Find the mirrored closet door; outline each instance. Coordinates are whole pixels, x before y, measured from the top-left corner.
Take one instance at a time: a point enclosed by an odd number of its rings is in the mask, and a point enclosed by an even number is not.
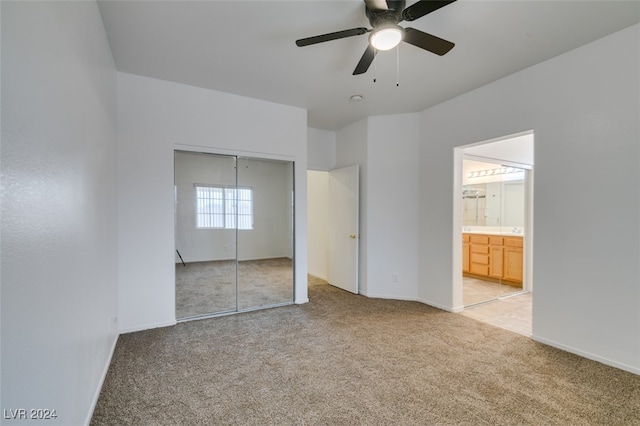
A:
[[[175,226],[176,316],[178,320],[183,320],[289,304],[293,302],[293,163],[289,162],[222,155],[175,151]]]
[[[239,230],[237,236],[238,296],[238,310],[244,310],[281,304],[293,300],[293,191],[293,163],[280,161],[239,157],[237,170],[239,202],[238,207]]]

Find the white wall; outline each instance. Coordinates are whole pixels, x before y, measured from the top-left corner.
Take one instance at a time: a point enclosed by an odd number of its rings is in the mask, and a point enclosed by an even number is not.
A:
[[[328,280],[328,250],[329,244],[328,240],[329,218],[328,172],[310,170],[308,176],[308,273],[325,280]]]
[[[173,161],[174,149],[184,149],[295,161],[295,217],[296,223],[295,246],[295,303],[307,302],[307,199],[306,194],[307,146],[306,111],[302,109],[194,87],[118,72],[118,131],[119,311],[121,331],[131,331],[173,324],[175,320],[175,306],[173,188]],[[152,216],[147,216],[146,211],[154,211]]]
[[[38,424],[79,425],[88,423],[117,338],[116,227],[116,73],[99,12],[95,2],[2,2],[2,133],[1,164],[2,170],[1,335],[2,409],[35,408],[56,409],[56,420],[4,420],[3,424]]]
[[[293,243],[291,232],[291,217],[292,168],[289,163],[252,159],[243,157],[238,160],[238,173],[237,184],[242,187],[250,187],[253,192],[253,228],[248,230],[238,229],[238,244],[236,244],[236,229],[197,229],[196,224],[196,197],[194,184],[229,186],[236,186],[236,167],[235,158],[230,156],[205,155],[189,152],[177,152],[175,159],[175,180],[177,191],[176,228],[176,246],[185,262],[193,262],[231,259],[248,260],[292,257]],[[176,254],[175,263],[180,262],[180,258]]]
[[[402,299],[415,299],[417,295],[419,255],[419,172],[420,168],[419,155],[419,146],[420,114],[404,114],[398,115],[369,117],[368,124],[366,205],[367,217],[367,289],[365,294],[371,297],[378,297]]]
[[[371,297],[417,300],[418,270],[419,191],[418,190],[420,113],[384,116],[369,117],[337,131],[336,154],[337,168],[358,163],[361,171],[360,182],[360,244],[359,293]]]
[[[307,142],[308,148],[308,162],[307,166],[309,170],[322,170],[327,171],[335,168],[336,154],[336,133],[332,131],[318,129],[312,128],[308,128],[307,132],[308,138]]]
[[[439,307],[452,308],[452,261],[454,248],[452,244],[453,148],[531,129],[535,131],[534,250],[533,272],[534,286],[533,334],[535,339],[640,374],[640,276],[639,269],[640,247],[639,156],[640,78],[640,26],[636,25],[431,108],[422,114],[420,183],[421,195],[420,297]]]

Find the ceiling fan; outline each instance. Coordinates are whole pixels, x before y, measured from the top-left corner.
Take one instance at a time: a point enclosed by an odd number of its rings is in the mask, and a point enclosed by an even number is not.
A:
[[[441,1],[421,0],[405,9],[406,0],[365,0],[365,12],[373,29],[369,29],[362,27],[339,31],[296,40],[296,45],[301,47],[343,38],[360,35],[370,32],[369,44],[354,71],[353,75],[363,74],[367,71],[379,50],[389,50],[396,46],[402,41],[441,56],[445,54],[454,47],[454,43],[423,32],[414,28],[403,28],[398,25],[401,21],[412,21],[437,10],[457,0]]]

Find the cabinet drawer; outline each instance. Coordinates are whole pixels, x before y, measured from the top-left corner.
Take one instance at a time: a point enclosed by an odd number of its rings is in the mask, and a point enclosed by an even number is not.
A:
[[[472,253],[476,253],[487,254],[489,253],[489,246],[485,245],[471,244],[471,249],[470,249]]]
[[[503,237],[495,236],[490,236],[489,239],[491,245],[502,245],[503,243]]]
[[[521,237],[505,237],[504,240],[504,244],[505,246],[518,247],[523,247],[523,238]]]
[[[484,254],[472,253],[471,256],[471,263],[475,263],[485,265],[489,265],[489,258],[488,254]]]
[[[472,263],[470,266],[470,273],[483,276],[488,276],[488,273],[489,269],[488,265],[481,265]]]
[[[470,234],[470,241],[471,243],[488,244],[489,242],[489,237],[486,235],[476,235],[472,234],[471,236]]]

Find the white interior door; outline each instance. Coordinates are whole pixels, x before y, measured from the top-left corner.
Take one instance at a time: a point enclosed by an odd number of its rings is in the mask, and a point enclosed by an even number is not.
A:
[[[359,166],[355,165],[329,171],[329,257],[328,280],[330,284],[353,293],[358,293],[358,259],[359,237]]]

